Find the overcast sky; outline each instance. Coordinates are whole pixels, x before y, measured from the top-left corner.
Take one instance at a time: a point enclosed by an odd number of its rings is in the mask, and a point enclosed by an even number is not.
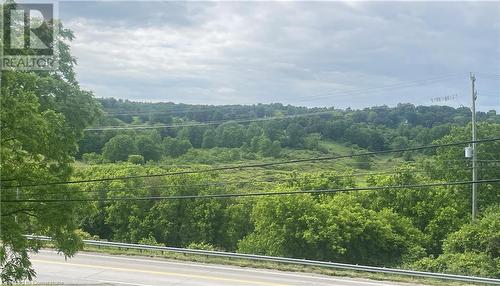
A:
[[[97,97],[111,97],[150,102],[166,101],[203,104],[246,104],[280,102],[286,104],[310,106],[360,107],[405,102],[428,105],[435,104],[434,98],[448,96],[454,98],[446,103],[453,106],[470,105],[470,70],[477,73],[478,104],[481,110],[500,109],[500,2],[245,2],[63,2],[59,4],[60,16],[66,26],[74,31],[76,38],[72,45],[74,54],[78,59],[78,77],[82,86],[93,91]]]

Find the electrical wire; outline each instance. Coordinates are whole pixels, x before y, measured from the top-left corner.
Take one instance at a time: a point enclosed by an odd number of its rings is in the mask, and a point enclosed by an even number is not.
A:
[[[326,98],[334,96],[336,97],[341,96],[349,96],[364,95],[364,93],[377,92],[394,89],[407,88],[427,84],[433,84],[438,82],[455,78],[463,76],[461,74],[455,74],[451,75],[448,75],[431,78],[410,81],[394,84],[368,88],[364,89],[351,90],[347,91],[315,96],[301,97],[297,98],[298,102],[307,101],[312,99],[314,100]]]
[[[43,192],[40,194],[46,195],[72,193],[93,193],[115,191],[137,191],[141,190],[144,191],[159,190],[167,188],[184,187],[214,186],[244,185],[255,185],[261,183],[281,183],[292,182],[296,180],[295,178],[267,178],[269,179],[258,180],[236,181],[200,183],[198,184],[175,184],[134,187],[121,188],[99,189],[72,190],[67,192],[62,191],[50,192]],[[387,171],[383,172],[370,172],[346,174],[333,175],[333,178],[365,177],[366,176],[395,175],[401,173],[396,171]],[[19,189],[21,195],[30,189],[22,188],[24,189]],[[426,171],[413,170],[412,173],[426,173]],[[471,167],[460,169],[461,170],[470,170]],[[8,189],[5,191],[18,191],[15,189]]]
[[[252,108],[258,107],[258,105],[224,105],[220,106],[212,105],[201,106],[197,105],[190,105],[183,107],[186,109],[182,109],[174,108],[170,109],[161,111],[162,110],[151,110],[147,111],[143,110],[139,111],[128,110],[110,111],[105,111],[105,115],[111,116],[128,115],[140,115],[144,114],[148,115],[153,114],[163,114],[161,115],[178,114],[198,113],[207,112],[214,112],[229,109],[230,112],[237,109],[241,110],[248,109],[247,111],[251,111]],[[302,109],[299,107],[295,107],[298,109],[294,111],[299,111]],[[286,111],[288,110],[282,109],[277,110],[280,111]],[[326,109],[324,108],[315,108],[318,109]]]
[[[404,185],[375,186],[369,187],[341,188],[334,189],[316,190],[287,191],[273,192],[263,192],[241,193],[221,194],[199,195],[160,196],[140,197],[120,197],[91,199],[30,199],[8,200],[3,200],[2,203],[27,203],[31,202],[44,203],[75,202],[118,201],[140,201],[175,200],[198,199],[218,199],[227,198],[250,197],[272,196],[283,195],[312,194],[329,194],[343,192],[382,190],[419,188],[443,186],[450,186],[487,183],[495,183],[500,182],[500,178],[496,179],[492,179],[471,181],[460,181],[435,183]]]
[[[376,92],[391,89],[404,88],[427,84],[432,84],[441,81],[463,76],[461,73],[459,74],[451,74],[428,78],[402,82],[394,84],[384,85],[359,89],[355,89],[342,92],[336,92],[325,95],[315,95],[304,97],[298,97],[299,100],[303,99],[308,100],[312,98],[319,98],[343,95],[352,95],[358,93],[364,93],[376,91]],[[154,110],[150,111],[125,111],[107,112],[108,115],[113,115],[152,114],[158,113],[165,114],[186,113],[210,111],[216,111],[220,108],[234,109],[241,108],[251,108],[257,105],[240,105],[218,106],[210,105],[204,106],[194,105],[194,109],[188,107],[184,110],[174,110],[176,109],[161,111]]]
[[[242,123],[262,122],[266,121],[287,119],[294,118],[313,116],[320,115],[331,114],[335,111],[329,110],[331,111],[323,111],[319,112],[298,114],[278,116],[257,118],[247,119],[236,119],[216,121],[195,122],[187,123],[182,123],[162,125],[136,125],[114,126],[101,126],[89,128],[84,129],[84,131],[95,131],[118,130],[124,130],[147,129],[159,129],[168,128],[191,127],[201,126],[220,125],[231,122]]]
[[[396,153],[410,151],[415,151],[436,148],[457,146],[474,143],[481,143],[499,141],[500,138],[489,138],[479,140],[471,141],[455,142],[451,143],[430,145],[408,148],[369,152],[355,154],[321,157],[301,159],[264,163],[231,166],[193,170],[182,171],[153,174],[116,177],[69,181],[61,181],[42,183],[10,185],[2,187],[5,189],[21,187],[45,186],[54,185],[72,184],[122,180],[158,177],[179,175],[203,173],[219,171],[235,170],[239,169],[258,168],[268,167],[295,163],[314,162],[347,158],[367,156],[383,154]]]

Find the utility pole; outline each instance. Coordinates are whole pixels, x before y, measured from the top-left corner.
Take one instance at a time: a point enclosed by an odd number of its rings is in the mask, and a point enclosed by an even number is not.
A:
[[[476,105],[475,107],[477,97],[477,93],[475,89],[475,84],[476,78],[474,74],[470,72],[470,77],[472,85],[472,109],[471,107],[472,115],[472,142],[473,140],[472,147],[472,179],[473,183],[472,184],[472,221],[475,222],[477,218],[477,182],[476,184],[477,178],[477,145],[475,141],[477,140],[477,134],[476,111]]]

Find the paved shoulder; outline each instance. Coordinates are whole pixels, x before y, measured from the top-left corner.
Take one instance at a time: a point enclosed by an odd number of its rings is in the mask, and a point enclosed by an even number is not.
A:
[[[37,282],[55,282],[87,284],[130,285],[145,286],[168,285],[198,285],[202,286],[213,285],[251,285],[274,286],[312,285],[367,286],[396,285],[399,284],[366,280],[359,280],[311,274],[256,269],[231,266],[213,265],[197,263],[191,263],[154,259],[86,253],[80,253],[66,261],[64,257],[52,251],[43,250],[39,254],[32,254],[32,261],[37,273]]]

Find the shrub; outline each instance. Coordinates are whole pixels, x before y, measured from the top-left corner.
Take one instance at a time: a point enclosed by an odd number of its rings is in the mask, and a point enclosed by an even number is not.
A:
[[[102,155],[93,152],[91,153],[86,153],[82,155],[82,159],[85,163],[93,165],[96,164],[101,164],[106,162],[106,161]]]
[[[129,155],[128,158],[127,162],[134,164],[144,164],[145,161],[143,156],[141,155]]]
[[[202,242],[192,242],[194,243],[190,243],[187,247],[189,249],[207,250],[208,251],[215,251],[216,249],[213,245],[208,243]]]

